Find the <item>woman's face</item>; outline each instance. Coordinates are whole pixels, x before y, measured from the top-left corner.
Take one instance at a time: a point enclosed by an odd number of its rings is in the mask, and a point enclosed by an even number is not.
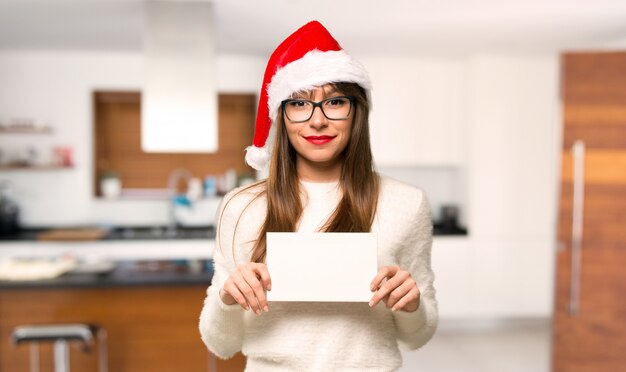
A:
[[[302,122],[293,122],[284,111],[283,116],[289,140],[296,151],[298,168],[305,166],[320,169],[326,169],[335,168],[341,164],[341,155],[349,141],[351,133],[355,109],[353,103],[348,116],[343,119],[337,120],[329,119],[325,116],[320,107],[315,107],[309,120]],[[295,94],[292,99],[302,99],[317,102],[330,98],[345,96],[330,85],[324,85],[307,92]],[[341,110],[339,105],[346,104],[339,100],[329,100],[324,105],[327,115],[333,117],[333,110]]]

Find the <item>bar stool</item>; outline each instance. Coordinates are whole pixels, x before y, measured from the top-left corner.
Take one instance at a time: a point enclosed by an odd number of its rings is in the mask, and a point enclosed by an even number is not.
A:
[[[106,372],[108,368],[107,357],[107,338],[106,331],[102,328],[94,325],[73,323],[74,324],[55,324],[37,325],[17,326],[13,331],[12,336],[12,340],[15,345],[26,343],[30,343],[30,372],[39,372],[39,342],[53,342],[54,354],[54,372],[70,372],[69,357],[69,342],[80,342],[83,347],[82,352],[90,352],[94,344],[94,333],[98,340],[99,351],[98,354],[98,368],[99,372]]]

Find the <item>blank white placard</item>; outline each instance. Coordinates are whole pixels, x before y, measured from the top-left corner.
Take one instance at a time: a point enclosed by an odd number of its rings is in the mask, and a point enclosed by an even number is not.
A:
[[[267,234],[267,250],[266,263],[272,282],[272,289],[267,294],[268,301],[364,302],[369,302],[372,296],[369,286],[377,271],[377,239],[374,233],[271,233]]]

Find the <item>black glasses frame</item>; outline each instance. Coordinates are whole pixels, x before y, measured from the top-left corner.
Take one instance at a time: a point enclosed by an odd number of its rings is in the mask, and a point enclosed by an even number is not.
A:
[[[302,99],[286,99],[281,102],[281,108],[282,112],[286,115],[290,122],[295,123],[301,123],[310,120],[314,112],[316,107],[319,107],[325,117],[329,120],[344,120],[348,118],[352,112],[354,104],[355,97],[351,96],[333,96],[320,101],[316,102],[310,100]],[[323,108],[323,104],[328,101],[334,100],[340,98],[344,98],[349,100],[350,106],[349,110],[346,116],[341,118],[331,118],[327,116]],[[307,119],[295,121],[290,119],[286,112],[285,107],[287,104],[292,102],[306,102],[310,103],[313,107],[311,111],[310,115]]]

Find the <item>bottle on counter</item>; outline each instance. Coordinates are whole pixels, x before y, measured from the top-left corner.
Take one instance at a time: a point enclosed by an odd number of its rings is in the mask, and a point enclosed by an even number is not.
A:
[[[231,168],[226,171],[224,175],[226,192],[230,191],[236,188],[237,186],[237,173],[235,169]]]
[[[7,181],[0,182],[0,236],[5,236],[15,234],[19,229],[18,219],[19,215],[19,209],[17,204],[13,198],[11,184]]]
[[[218,192],[217,179],[216,177],[212,176],[206,176],[204,180],[204,193],[205,197],[211,198],[216,196]]]
[[[220,195],[225,195],[230,191],[237,187],[237,173],[235,169],[231,168],[217,178],[217,193]]]
[[[187,186],[186,197],[192,202],[198,201],[203,195],[203,190],[202,181],[198,178],[194,177],[190,179],[189,180]]]

